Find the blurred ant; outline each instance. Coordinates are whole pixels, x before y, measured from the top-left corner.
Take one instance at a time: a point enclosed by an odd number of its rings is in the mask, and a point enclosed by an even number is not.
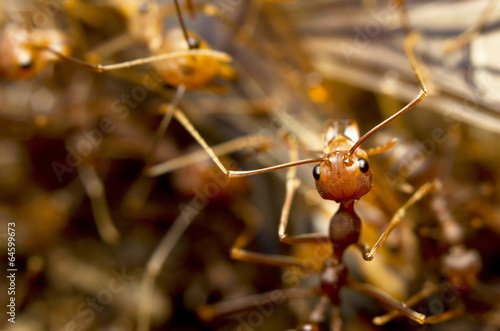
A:
[[[161,35],[162,29],[150,29],[130,28],[137,32],[144,31],[143,37],[137,37],[133,34],[134,38],[148,40],[148,46],[156,55],[131,61],[107,65],[89,63],[70,56],[71,50],[68,36],[61,31],[50,29],[31,28],[18,17],[3,26],[0,32],[0,47],[2,51],[0,58],[0,77],[11,80],[32,78],[52,63],[60,60],[64,60],[93,71],[102,72],[151,63],[164,84],[178,88],[176,95],[169,105],[162,108],[164,116],[146,159],[146,168],[150,163],[158,144],[166,129],[170,120],[174,114],[182,118],[181,123],[187,123],[190,132],[197,132],[177,107],[183,94],[186,89],[198,89],[209,86],[213,80],[220,72],[229,79],[233,78],[234,71],[226,64],[232,60],[228,54],[209,49],[208,44],[199,36],[186,30],[177,1],[175,1],[181,29],[173,30],[165,36]],[[91,200],[96,219],[101,234],[108,233],[102,237],[109,243],[116,243],[119,236],[116,230],[112,225],[102,183],[95,171],[90,166],[80,169],[82,182]],[[142,2],[134,2],[139,16],[156,16],[157,21],[161,22],[156,3]],[[66,6],[83,5],[76,2],[69,1]],[[162,42],[153,41],[160,38]]]
[[[218,73],[222,66],[224,74],[231,71],[223,68],[231,59],[227,54],[209,49],[208,44],[200,37],[186,30],[179,10],[178,12],[182,31],[172,32],[161,38],[161,46],[150,46],[151,49],[155,49],[157,54],[149,57],[115,64],[104,65],[98,64],[92,64],[69,56],[70,50],[68,38],[63,32],[56,30],[30,28],[20,22],[11,22],[4,25],[0,34],[0,45],[5,53],[0,62],[0,77],[8,79],[23,79],[30,78],[51,63],[61,59],[81,66],[93,71],[100,72],[114,70],[152,63],[164,83],[173,86],[183,85],[187,88],[200,88],[209,83]],[[149,7],[146,3],[143,10],[147,12]],[[180,37],[185,38],[185,45],[181,42]],[[160,62],[170,60],[173,63]],[[159,43],[151,41],[151,45]],[[148,38],[153,38],[151,32]],[[156,32],[161,33],[161,29]]]
[[[479,281],[479,274],[482,268],[482,260],[478,251],[465,246],[466,229],[456,221],[449,211],[446,200],[443,194],[439,192],[434,194],[431,204],[431,208],[436,216],[440,230],[439,241],[441,245],[445,247],[446,251],[440,258],[440,269],[446,280],[438,285],[430,283],[404,303],[410,308],[433,294],[442,293],[442,297],[450,299],[445,302],[451,304],[456,301],[455,308],[427,318],[427,323],[435,324],[457,318],[467,313],[476,313],[484,314],[484,312],[495,308],[497,304],[497,295]],[[373,318],[373,322],[378,325],[384,325],[401,314],[397,311],[393,311],[385,315]]]
[[[5,23],[0,32],[0,48],[2,53],[0,57],[0,78],[11,80],[28,79],[33,77],[44,69],[50,64],[59,60],[58,56],[45,51],[42,49],[50,49],[63,56],[68,56],[71,49],[65,34],[61,31],[50,29],[43,30],[35,29],[28,29],[13,22]]]

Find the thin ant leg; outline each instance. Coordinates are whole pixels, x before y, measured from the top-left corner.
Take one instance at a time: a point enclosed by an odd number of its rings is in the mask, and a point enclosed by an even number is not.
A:
[[[411,297],[406,301],[404,303],[406,306],[411,307],[422,300],[432,295],[441,291],[445,288],[444,284],[437,285],[431,284],[426,286],[420,291]],[[393,310],[388,313],[384,315],[373,318],[373,323],[376,325],[383,325],[389,322],[393,319],[401,315],[401,313],[397,310]]]
[[[410,198],[403,206],[399,208],[392,218],[389,224],[369,253],[364,255],[363,258],[368,261],[371,261],[376,253],[378,252],[385,242],[388,236],[392,231],[396,227],[397,227],[405,215],[407,209],[428,194],[434,191],[440,187],[440,182],[436,180],[436,181],[422,185]]]
[[[251,252],[244,249],[253,238],[254,238],[258,228],[258,224],[260,224],[259,217],[257,212],[253,212],[250,206],[247,205],[239,209],[244,209],[242,216],[246,226],[244,231],[236,239],[231,249],[231,258],[239,260],[259,264],[280,267],[295,267],[304,270],[308,270],[311,268],[303,261],[293,257],[277,255],[273,255]]]
[[[329,298],[326,296],[322,296],[320,300],[316,305],[310,315],[310,322],[315,324],[319,324],[320,323],[324,320],[326,312],[326,309],[330,302]]]
[[[365,151],[367,155],[375,155],[380,154],[390,149],[395,146],[398,140],[397,138],[394,138],[387,143],[387,144],[373,148],[369,149]]]
[[[284,300],[305,298],[319,295],[317,289],[313,288],[287,288],[289,289],[278,290],[246,297],[221,302],[200,307],[197,311],[199,317],[204,321],[210,321],[218,317],[250,309],[270,303],[283,302]]]
[[[157,130],[155,136],[153,143],[146,159],[146,170],[151,163],[154,156],[158,147],[160,141],[164,135],[168,126],[169,125],[175,111],[183,96],[185,91],[185,85],[180,85],[177,89],[173,99],[169,104],[167,109]]]
[[[291,266],[301,268],[303,271],[309,269],[303,261],[292,257],[285,256],[269,255],[258,253],[250,252],[243,249],[255,235],[256,231],[256,223],[257,217],[249,217],[244,214],[243,217],[247,226],[245,231],[237,238],[231,250],[231,254],[232,258],[250,262],[281,267],[287,267]],[[284,233],[284,229],[286,225],[291,205],[291,202],[295,191],[298,186],[298,181],[295,175],[296,169],[293,167],[288,170],[287,179],[287,192],[280,219],[280,241]],[[288,141],[290,144],[290,156],[292,160],[298,157],[298,153],[297,146],[295,140],[288,136]]]
[[[87,59],[106,58],[110,56],[111,54],[115,54],[129,47],[133,44],[134,40],[130,36],[129,32],[124,32],[124,33],[108,41],[107,42],[92,49],[88,52],[86,57]]]
[[[153,301],[154,287],[155,281],[165,262],[176,244],[186,229],[202,209],[196,207],[193,199],[191,202],[186,205],[186,208],[193,212],[185,213],[181,213],[174,222],[153,253],[146,266],[146,269],[141,284],[141,298],[138,306],[137,325],[137,331],[145,331],[149,330],[150,318]]]
[[[426,321],[426,316],[415,311],[407,307],[405,304],[398,301],[393,298],[386,293],[383,292],[377,288],[368,284],[362,284],[357,282],[351,279],[348,286],[354,289],[375,299],[383,304],[392,310],[397,310],[403,315],[419,323],[420,324],[424,324]]]
[[[341,331],[343,327],[343,321],[341,315],[341,310],[339,306],[336,306],[332,307],[332,316],[330,324],[330,330],[335,331]]]
[[[462,308],[456,308],[438,315],[428,316],[425,321],[425,323],[430,324],[435,324],[439,323],[462,316],[465,312],[466,311]]]
[[[94,216],[97,229],[103,241],[110,245],[116,245],[120,238],[119,232],[113,224],[110,212],[107,203],[105,195],[104,186],[102,182],[96,173],[94,168],[89,165],[85,165],[78,167],[78,173],[89,198]]]
[[[175,51],[168,53],[162,54],[120,63],[106,65],[89,63],[66,55],[47,47],[35,47],[50,52],[62,59],[69,62],[83,67],[89,70],[94,71],[101,72],[114,70],[127,68],[165,60],[172,60],[189,56],[201,56],[212,57],[224,63],[228,63],[232,60],[231,56],[226,53],[209,49],[192,49],[184,51]]]
[[[450,53],[455,51],[458,49],[463,47],[469,43],[473,38],[477,36],[486,25],[491,18],[498,1],[499,0],[489,0],[487,6],[484,8],[475,24],[471,26],[458,36],[448,41],[443,45],[443,49],[445,53]]]
[[[267,146],[271,145],[271,140],[259,134],[255,135],[250,135],[232,140],[213,147],[211,148],[218,157],[249,148],[267,148]],[[196,162],[202,161],[210,157],[203,149],[186,155],[181,156],[171,160],[152,166],[146,170],[146,175],[152,177],[163,175],[179,168],[187,166]]]
[[[324,321],[326,313],[327,308],[330,303],[329,297],[322,295],[318,303],[314,307],[310,314],[308,323],[299,326],[296,330],[314,330],[318,328],[320,324]]]
[[[290,167],[287,173],[286,194],[284,205],[283,204],[279,228],[279,235],[280,241],[290,244],[303,243],[326,243],[330,242],[329,237],[322,234],[307,234],[295,236],[290,236],[285,233],[288,222],[291,205],[294,195],[301,181],[296,178],[296,167]],[[294,139],[289,139],[290,147],[290,155],[292,160],[296,160],[298,157],[297,145]]]

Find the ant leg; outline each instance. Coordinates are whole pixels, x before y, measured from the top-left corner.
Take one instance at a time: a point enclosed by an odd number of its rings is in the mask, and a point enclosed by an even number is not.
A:
[[[394,138],[384,145],[369,149],[365,151],[367,155],[373,155],[380,154],[394,147],[398,140],[397,138]]]
[[[414,295],[407,300],[404,304],[409,307],[411,307],[425,298],[429,297],[429,296],[439,292],[445,288],[444,284],[437,285],[435,284],[427,284],[424,288]],[[373,323],[376,325],[383,325],[387,323],[401,314],[398,310],[392,310],[392,311],[384,315],[373,318]]]
[[[246,227],[242,234],[237,237],[231,249],[231,258],[239,260],[259,264],[280,267],[296,267],[302,270],[309,270],[311,267],[303,261],[293,257],[277,255],[273,255],[251,252],[244,249],[255,236],[259,224],[261,223],[259,215],[251,206],[245,204],[238,209],[242,211],[242,219],[244,220]]]
[[[85,58],[88,60],[93,60],[98,61],[97,59],[107,58],[111,56],[109,55],[115,54],[133,45],[133,39],[131,38],[129,33],[126,32],[92,49],[86,54]]]
[[[332,307],[332,317],[330,325],[330,330],[335,331],[341,331],[343,327],[343,322],[342,320],[340,307],[336,306]]]
[[[146,268],[141,284],[141,293],[140,302],[138,306],[137,325],[137,331],[145,331],[149,330],[150,318],[153,301],[154,289],[155,280],[161,270],[163,265],[178,241],[186,229],[198,214],[201,210],[195,206],[194,199],[186,205],[184,210],[189,210],[189,212],[181,212],[161,241],[155,250],[147,263]]]
[[[452,39],[447,41],[443,46],[443,51],[446,53],[450,53],[455,51],[460,48],[461,48],[470,43],[473,38],[477,36],[486,25],[491,18],[498,1],[499,0],[489,0],[487,5],[480,14],[478,20],[471,26],[462,33],[456,37]]]
[[[305,298],[318,295],[318,290],[314,288],[302,289],[304,288],[287,288],[289,289],[278,290],[237,299],[229,300],[217,303],[216,304],[204,305],[197,309],[198,316],[204,321],[210,321],[218,317],[250,309],[270,303],[275,304],[281,303],[285,300],[303,298]]]
[[[359,283],[351,279],[348,286],[356,290],[375,299],[391,309],[396,310],[401,314],[419,323],[420,324],[424,324],[426,320],[426,316],[415,311],[410,308],[408,308],[405,304],[398,301],[393,298],[375,287],[368,284]]]
[[[368,261],[371,261],[376,253],[378,252],[385,242],[388,236],[393,229],[398,226],[401,221],[405,215],[407,209],[428,194],[438,189],[441,185],[439,181],[435,179],[435,181],[431,183],[427,183],[421,186],[410,198],[403,206],[399,208],[392,218],[389,224],[378,240],[369,253],[364,255],[363,258]]]
[[[225,155],[248,148],[256,148],[267,149],[271,144],[271,140],[259,134],[254,135],[250,135],[232,140],[213,147],[212,148],[213,152],[219,157]],[[211,156],[203,150],[200,150],[153,166],[146,170],[146,174],[151,177],[159,176],[188,165],[205,160]]]
[[[250,252],[242,250],[255,235],[255,221],[250,222],[250,217],[242,217],[246,220],[247,228],[236,240],[231,250],[231,256],[237,259],[250,262],[278,266],[284,267],[289,266],[299,267],[304,270],[309,269],[304,262],[298,259],[286,256],[275,256]],[[287,223],[293,197],[296,190],[299,184],[299,180],[295,177],[296,169],[293,167],[288,170],[287,177],[287,189],[285,201],[283,206],[280,220],[279,231],[280,242],[293,243],[311,242],[313,243],[328,242],[328,237],[313,235],[306,238],[299,238],[289,237],[285,234],[285,230]],[[298,152],[296,141],[292,137],[287,137],[290,145],[290,155],[292,160],[297,158]],[[251,217],[252,220],[259,218]]]
[[[329,243],[329,237],[319,233],[306,234],[294,236],[290,236],[285,233],[288,222],[291,205],[296,190],[300,184],[300,181],[295,177],[296,168],[290,168],[287,175],[287,187],[285,201],[283,205],[280,221],[279,230],[279,235],[280,241],[286,243],[290,244],[307,243]]]
[[[90,200],[91,206],[93,212],[96,225],[99,234],[104,242],[110,245],[116,245],[120,238],[119,232],[113,224],[110,212],[107,203],[103,183],[96,173],[94,168],[89,165],[84,165],[77,168],[80,178]]]
[[[288,244],[309,243],[329,243],[329,237],[322,234],[317,234],[317,233],[294,236],[290,236],[285,233],[288,222],[291,205],[296,190],[300,184],[300,180],[296,176],[296,167],[290,167],[287,173],[286,192],[285,201],[282,208],[279,229],[279,235],[280,241]],[[290,137],[288,140],[290,147],[290,159],[295,161],[298,157],[298,147],[296,141]]]
[[[153,143],[147,156],[145,164],[147,169],[152,161],[158,147],[159,142],[164,135],[166,130],[181,99],[184,94],[185,90],[185,85],[181,85],[177,87],[176,92],[172,100],[169,104],[157,130],[155,136]]]
[[[320,323],[324,322],[327,306],[329,305],[330,301],[328,297],[323,295],[320,300],[315,306],[310,314],[309,318],[309,322],[300,325],[295,329],[298,331],[314,330],[318,330]],[[331,328],[331,330],[340,331],[340,329]],[[340,319],[340,325],[343,323]],[[335,314],[332,319],[335,319]],[[333,326],[333,320],[332,321]],[[340,318],[340,313],[339,316]]]
[[[425,323],[430,324],[435,324],[443,322],[460,316],[464,314],[465,310],[462,308],[458,308],[436,315],[427,317],[425,321]]]

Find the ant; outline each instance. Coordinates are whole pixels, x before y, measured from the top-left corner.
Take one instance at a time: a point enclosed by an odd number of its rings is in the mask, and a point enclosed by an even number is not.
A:
[[[188,88],[199,88],[213,80],[222,66],[231,61],[231,57],[225,53],[211,50],[206,42],[198,36],[187,31],[178,10],[182,32],[171,33],[162,39],[161,47],[149,46],[153,49],[158,48],[156,55],[140,59],[107,65],[89,63],[69,56],[71,49],[68,38],[63,32],[57,30],[34,28],[28,27],[20,22],[15,21],[5,24],[0,34],[0,45],[5,53],[0,62],[0,77],[11,80],[31,78],[50,64],[59,60],[64,60],[93,71],[101,72],[126,68],[145,64],[152,63],[165,84],[172,86],[184,85]],[[184,37],[187,46],[179,45],[179,36]],[[165,64],[164,60],[170,60],[172,64]],[[148,10],[149,6],[144,6],[144,11]],[[223,73],[231,70],[224,69]]]
[[[331,153],[325,152],[327,170],[320,169],[325,163],[315,166],[313,173],[320,196],[340,202],[339,209],[331,219],[329,235],[309,234],[291,237],[285,233],[291,202],[299,183],[295,175],[296,170],[293,166],[288,170],[286,196],[282,211],[279,232],[281,241],[288,243],[306,243],[319,244],[330,243],[333,247],[333,253],[324,260],[322,272],[320,288],[308,289],[291,288],[281,292],[280,300],[313,296],[321,296],[320,300],[311,313],[308,322],[298,327],[297,330],[317,330],[324,319],[328,303],[333,304],[332,330],[340,330],[342,323],[340,316],[340,292],[342,288],[350,287],[371,297],[401,314],[421,324],[426,323],[429,318],[410,309],[387,294],[371,285],[357,282],[349,276],[349,271],[343,261],[343,253],[351,245],[358,245],[365,253],[365,259],[370,259],[365,245],[359,243],[361,221],[354,211],[354,202],[371,188],[372,175],[366,159],[368,153],[363,151],[357,152],[358,162],[346,165],[351,172],[361,175],[343,179],[343,187],[325,184],[328,180],[327,175],[335,171],[330,168],[334,154],[340,155],[336,164],[338,168],[346,167],[344,163],[350,149],[345,149],[343,154],[338,149]],[[244,248],[256,233],[251,220],[246,220],[247,228],[236,240],[231,250],[232,258],[245,261],[273,266],[298,268],[304,271],[311,271],[311,267],[306,261],[294,257],[269,255],[245,251]],[[245,299],[240,299],[201,307],[198,311],[200,317],[205,321],[221,315],[230,313],[257,305],[261,305],[274,301],[274,297],[270,292]],[[336,144],[342,146],[355,137],[357,133],[357,126],[354,121],[342,120],[333,122],[327,129],[325,137],[325,150],[329,151]],[[436,189],[436,183],[427,183],[418,189],[412,197],[396,213],[390,224],[395,224],[404,216],[406,209],[430,192]],[[296,143],[291,137],[289,141],[291,146],[290,153],[293,160],[298,155]],[[392,142],[387,145],[368,151],[372,154],[388,149]],[[378,242],[382,242],[390,231],[386,231]],[[381,244],[371,251],[378,251]],[[290,164],[296,164],[303,161],[294,161]]]
[[[431,202],[431,208],[436,216],[440,231],[439,242],[447,251],[440,257],[440,269],[446,281],[439,284],[429,283],[420,291],[414,295],[405,302],[406,306],[411,307],[426,298],[434,294],[443,293],[443,297],[448,299],[446,303],[458,302],[457,307],[433,316],[428,317],[426,322],[432,324],[444,322],[461,316],[468,312],[475,313],[494,308],[496,304],[496,298],[486,286],[480,282],[479,277],[482,267],[482,261],[481,256],[477,250],[465,246],[466,229],[456,221],[449,211],[446,200],[442,192],[435,193]],[[373,322],[378,325],[382,325],[401,315],[396,310],[385,315],[373,318]]]
[[[70,52],[70,47],[65,34],[60,31],[51,29],[44,30],[34,29],[30,30],[15,23],[10,22],[4,25],[0,33],[0,48],[2,52],[0,59],[0,78],[4,78],[8,80],[18,80],[31,78],[43,70],[50,64],[58,60],[58,57],[51,53],[43,51],[42,49],[50,49],[62,56],[68,56]]]
[[[133,38],[149,40],[148,46],[156,55],[131,61],[106,65],[89,63],[70,56],[72,49],[69,42],[69,37],[61,31],[53,29],[44,29],[28,26],[27,22],[23,22],[22,17],[13,17],[12,22],[6,23],[0,32],[0,47],[3,53],[0,59],[0,77],[10,80],[30,79],[43,70],[52,63],[62,60],[78,65],[93,71],[102,72],[125,68],[151,63],[164,85],[177,87],[177,92],[170,104],[161,108],[165,113],[146,159],[146,169],[151,162],[159,141],[163,135],[173,114],[182,118],[181,124],[186,122],[191,131],[196,131],[187,118],[176,109],[185,90],[190,89],[200,89],[211,84],[215,77],[221,72],[230,80],[235,72],[226,64],[232,60],[228,54],[210,49],[207,43],[199,36],[186,30],[177,1],[175,3],[181,28],[173,30],[164,36],[160,34],[162,29],[157,29],[158,35],[150,30],[143,30],[144,34],[141,38],[130,32]],[[112,226],[102,183],[92,166],[88,165],[79,169],[80,176],[86,191],[91,199],[96,218],[101,218],[99,228],[104,229],[99,233],[110,233],[103,236],[110,243],[116,243],[118,236],[116,229]],[[138,15],[154,16],[161,22],[156,2],[144,2],[142,6],[137,4]],[[153,38],[161,38],[161,43],[155,42]],[[68,7],[79,3],[67,2]],[[134,21],[136,16],[131,16],[129,20]],[[142,29],[134,28],[136,32]]]
[[[419,194],[415,194],[392,219],[389,225],[373,248],[369,251],[366,244],[358,243],[361,221],[354,210],[355,202],[371,190],[373,178],[368,159],[368,155],[375,155],[383,152],[395,145],[396,141],[392,140],[385,145],[365,151],[361,149],[360,145],[374,134],[418,104],[426,97],[427,91],[418,69],[416,61],[411,48],[416,39],[410,36],[406,39],[406,50],[420,86],[421,90],[413,100],[399,111],[376,126],[360,138],[358,126],[354,121],[346,120],[335,121],[327,128],[324,139],[324,148],[322,157],[295,161],[261,169],[246,171],[237,171],[227,170],[208,146],[206,150],[228,177],[242,177],[264,173],[305,164],[320,162],[313,168],[313,174],[318,192],[323,199],[330,200],[340,203],[339,209],[332,219],[330,237],[319,234],[310,234],[292,237],[287,235],[285,231],[288,216],[288,212],[283,214],[280,222],[279,235],[281,241],[292,244],[299,243],[332,242],[336,249],[334,253],[338,260],[346,248],[353,243],[362,249],[364,260],[372,260],[385,241],[389,233],[399,224],[407,207],[424,196],[430,190],[430,186]],[[287,195],[283,209],[289,209],[293,192],[298,184],[295,180],[287,180]]]
[[[355,202],[371,190],[373,178],[367,155],[379,154],[391,148],[397,142],[393,139],[385,145],[364,151],[360,148],[361,144],[381,129],[420,103],[427,96],[427,90],[422,78],[412,48],[419,35],[408,32],[409,21],[406,12],[402,10],[402,21],[405,28],[405,50],[421,89],[414,99],[399,111],[373,128],[360,138],[359,131],[356,122],[349,120],[334,121],[328,127],[324,135],[324,144],[323,155],[318,158],[298,160],[270,167],[248,171],[235,171],[222,169],[228,177],[242,177],[289,168],[286,184],[286,195],[282,210],[278,232],[280,241],[290,244],[312,243],[321,244],[330,243],[333,249],[332,254],[324,263],[320,294],[322,298],[311,314],[310,322],[299,329],[315,329],[324,317],[326,303],[331,302],[334,307],[332,329],[340,329],[341,322],[338,307],[340,303],[339,293],[341,288],[350,286],[374,298],[404,315],[422,324],[427,321],[427,317],[408,308],[381,291],[364,284],[360,284],[349,278],[347,269],[342,260],[343,253],[349,246],[354,245],[361,250],[364,259],[370,261],[383,245],[391,231],[402,221],[407,209],[439,186],[437,182],[427,183],[420,187],[395,214],[387,227],[371,250],[366,243],[360,242],[361,220],[354,210]],[[286,233],[286,229],[293,196],[300,183],[295,175],[295,166],[318,162],[312,172],[318,192],[323,199],[338,202],[340,207],[331,219],[328,235],[315,233],[291,236]],[[279,267],[294,267],[307,270],[307,265],[299,259],[282,256],[272,256],[247,251],[243,249],[249,242],[255,231],[251,228],[237,238],[231,250],[231,257],[239,260]],[[218,305],[203,307],[200,311],[200,316],[205,319],[223,312]],[[291,146],[291,159],[297,159],[296,146]],[[215,154],[211,153],[213,160],[217,163]],[[291,138],[291,145],[297,144]]]

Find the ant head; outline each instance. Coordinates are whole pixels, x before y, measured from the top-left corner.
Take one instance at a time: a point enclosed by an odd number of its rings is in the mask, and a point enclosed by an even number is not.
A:
[[[349,146],[344,150],[339,150],[325,155],[324,160],[313,169],[313,175],[316,181],[316,186],[319,193],[323,199],[333,200],[339,202],[343,200],[358,199],[370,191],[373,180],[372,172],[369,166],[367,155],[364,151],[358,149],[356,153],[349,155]]]
[[[64,55],[68,55],[70,51],[65,35],[62,32],[54,30],[35,30],[29,31],[24,27],[9,23],[5,25],[0,34],[0,77],[11,80],[23,79],[27,79],[31,78],[46,67],[51,63],[60,59],[49,52],[43,50],[43,48],[50,48]]]
[[[344,120],[333,122],[327,129],[325,137],[325,145],[323,161],[313,169],[313,175],[316,181],[316,186],[319,193],[323,199],[333,200],[337,202],[344,200],[354,199],[358,199],[370,191],[373,180],[372,172],[369,166],[367,154],[360,148],[351,153],[350,149],[359,136],[359,131],[355,122]]]
[[[36,74],[37,70],[33,50],[30,46],[28,40],[28,31],[25,29],[12,24],[7,24],[0,35],[0,49],[2,53],[0,57],[0,77],[13,80],[16,79],[25,79],[30,78]]]

